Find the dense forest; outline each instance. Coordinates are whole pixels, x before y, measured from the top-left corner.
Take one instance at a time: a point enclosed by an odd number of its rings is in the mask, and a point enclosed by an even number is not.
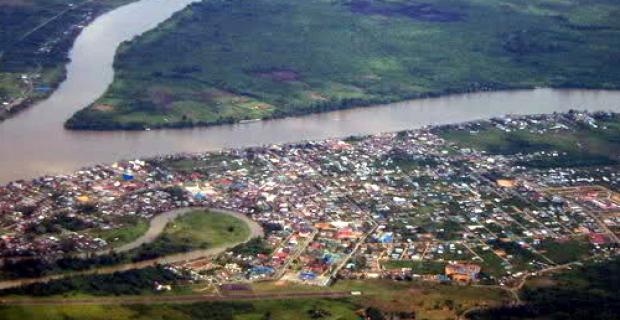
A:
[[[170,270],[160,266],[136,270],[98,275],[98,274],[74,276],[57,280],[53,280],[46,283],[38,283],[16,288],[0,290],[0,295],[51,296],[72,293],[80,293],[92,295],[135,295],[144,293],[149,291],[153,291],[156,283],[165,284],[169,284],[184,278],[184,277]]]
[[[72,129],[135,129],[215,125],[249,119],[267,119],[454,93],[548,86],[562,88],[618,88],[620,81],[619,61],[620,53],[620,24],[616,18],[620,8],[615,0],[594,0],[585,5],[579,0],[526,2],[519,0],[496,1],[492,0],[472,1],[442,0],[430,2],[403,0],[390,1],[342,0],[329,1],[239,0],[226,1],[216,0],[195,3],[155,29],[122,46],[115,61],[116,77],[108,92],[90,107],[75,114],[65,125]]]
[[[600,263],[595,263],[574,269],[570,271],[550,276],[552,286],[531,285],[525,286],[521,294],[524,304],[512,307],[510,306],[476,312],[470,315],[470,319],[477,320],[489,319],[500,320],[535,319],[577,319],[608,320],[617,319],[620,312],[620,298],[617,293],[620,286],[620,259],[616,258],[612,260]]]

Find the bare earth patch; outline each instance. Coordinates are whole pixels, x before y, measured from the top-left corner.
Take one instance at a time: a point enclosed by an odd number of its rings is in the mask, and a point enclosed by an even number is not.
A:
[[[104,104],[97,104],[93,106],[93,110],[103,112],[110,112],[114,110],[114,108],[112,105]]]
[[[257,110],[267,110],[272,108],[272,106],[268,104],[266,104],[260,103],[262,104],[257,104],[252,106],[252,109]]]
[[[308,97],[309,97],[314,100],[321,101],[326,101],[329,99],[316,92],[310,92],[309,94],[308,92]]]
[[[287,285],[287,282],[282,280],[277,281],[275,282],[275,286],[282,287]]]
[[[376,81],[381,80],[381,77],[375,74],[368,74],[361,77],[359,77],[363,80]]]
[[[213,88],[214,89],[205,90],[192,93],[192,97],[196,100],[206,103],[220,103],[225,102],[240,103],[244,103],[250,100],[246,97],[227,91]]]
[[[529,280],[529,284],[534,287],[540,288],[541,287],[551,287],[557,285],[557,281],[551,279],[547,277],[543,277],[545,278],[540,278]]]
[[[209,100],[221,98],[227,98],[237,96],[233,93],[228,91],[217,89],[211,89],[213,90],[208,90],[199,92],[199,95],[203,98],[207,100]]]

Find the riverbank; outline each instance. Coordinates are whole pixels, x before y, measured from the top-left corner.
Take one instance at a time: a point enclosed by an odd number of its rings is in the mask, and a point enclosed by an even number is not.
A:
[[[79,0],[69,4],[59,1],[33,1],[26,4],[18,5],[8,3],[0,5],[4,14],[0,26],[4,31],[0,48],[0,122],[12,117],[39,102],[48,98],[66,78],[66,66],[69,62],[69,52],[74,42],[85,26],[106,13],[136,0],[109,0],[101,1]],[[18,24],[14,19],[22,19]]]
[[[569,90],[582,91],[593,90],[597,91],[602,90],[617,91],[620,87],[602,89],[598,88],[580,87],[560,87],[556,88],[552,87],[541,88],[533,87],[505,87],[501,88],[480,90],[464,89],[456,89],[445,92],[433,92],[421,94],[415,96],[392,100],[354,100],[348,101],[344,104],[334,103],[321,106],[320,111],[315,108],[311,108],[308,110],[298,110],[288,113],[280,113],[259,118],[243,117],[239,119],[224,119],[212,122],[206,121],[185,121],[174,123],[151,123],[133,122],[129,123],[109,122],[99,122],[100,119],[96,120],[96,124],[84,119],[93,116],[99,117],[101,114],[88,114],[90,109],[84,109],[79,111],[64,123],[64,128],[69,130],[101,132],[106,131],[144,131],[168,129],[172,130],[177,129],[208,128],[229,125],[241,125],[255,122],[275,120],[280,120],[304,116],[318,115],[325,113],[351,110],[352,113],[362,108],[383,107],[405,103],[414,103],[419,100],[438,98],[450,98],[455,95],[461,95],[487,93],[516,92],[520,91],[543,90]]]
[[[118,46],[133,37],[153,28],[193,1],[141,0],[103,15],[85,28],[76,41],[70,55],[71,62],[67,67],[67,78],[49,98],[22,112],[0,125],[0,150],[7,150],[0,158],[0,183],[23,179],[30,179],[45,175],[69,174],[83,167],[126,159],[144,158],[174,153],[194,153],[224,149],[359,135],[419,128],[425,126],[461,122],[501,116],[507,114],[529,114],[565,112],[571,109],[594,111],[605,110],[620,112],[620,92],[603,90],[565,90],[543,89],[472,93],[451,95],[362,108],[335,111],[296,117],[239,124],[181,130],[163,130],[123,132],[76,132],[63,129],[63,123],[74,113],[92,103],[104,93],[113,79],[113,62]]]
[[[132,131],[148,131],[152,129],[175,129],[202,128],[226,125],[245,124],[259,121],[274,120],[311,115],[335,111],[394,104],[424,99],[445,97],[455,95],[489,92],[531,90],[536,87],[507,87],[486,88],[479,90],[469,88],[448,90],[439,92],[430,92],[405,96],[396,99],[382,98],[377,98],[365,100],[352,99],[344,101],[337,101],[325,102],[319,105],[312,105],[306,108],[271,114],[258,118],[251,118],[255,115],[235,117],[210,121],[185,119],[178,122],[151,123],[138,121],[128,122],[105,121],[107,110],[94,110],[89,108],[81,110],[76,113],[64,123],[64,128],[70,130],[101,131],[113,131],[117,130]],[[590,89],[588,88],[562,88],[566,89]]]
[[[221,125],[252,119],[271,119],[454,94],[542,87],[617,89],[620,83],[619,71],[605,66],[604,60],[620,53],[609,41],[610,34],[620,30],[620,24],[606,16],[586,16],[578,2],[570,1],[539,14],[520,7],[518,1],[508,1],[515,6],[508,7],[494,1],[458,2],[444,0],[419,6],[403,1],[369,3],[362,1],[308,2],[260,1],[252,7],[239,2],[225,3],[210,1],[193,4],[157,28],[120,47],[114,66],[117,71],[115,79],[106,93],[89,107],[74,114],[64,125],[69,129],[92,130],[136,130]],[[606,28],[576,28],[577,21]],[[613,4],[598,4],[601,8],[616,9]],[[239,21],[238,16],[249,17]]]
[[[516,292],[528,277],[581,264],[589,260],[616,256],[618,239],[612,228],[619,202],[617,192],[620,181],[617,177],[619,115],[605,112],[589,113],[575,112],[529,116],[515,116],[340,140],[336,139],[222,151],[193,155],[175,155],[84,169],[71,175],[10,184],[5,190],[0,208],[15,203],[25,195],[39,199],[42,205],[53,194],[45,188],[52,188],[60,199],[75,197],[77,189],[103,213],[114,212],[116,216],[146,214],[130,205],[147,202],[152,209],[173,203],[199,203],[204,207],[228,208],[249,214],[269,231],[266,241],[274,248],[264,251],[260,243],[244,245],[216,258],[177,264],[171,267],[191,271],[204,286],[188,288],[196,292],[234,294],[257,286],[273,292],[283,290],[288,285],[316,290],[314,275],[337,279],[334,290],[343,282],[357,284],[349,289],[364,301],[374,302],[386,312],[405,307],[421,316],[427,312],[445,318],[447,313],[454,318],[467,310],[477,310],[471,299],[483,290],[494,297],[491,301],[518,299]],[[74,216],[88,218],[95,214],[79,214],[85,208],[56,202],[56,208],[40,206],[14,224],[25,226],[40,223],[39,212],[63,217],[57,206]],[[50,283],[16,293],[56,296],[67,293],[80,300],[80,287]],[[380,297],[386,297],[398,284],[410,294],[390,295],[388,300],[375,301],[368,294],[373,288]],[[468,268],[477,275],[466,280],[449,273],[452,268]],[[441,290],[440,303],[417,300],[435,289]],[[606,155],[609,161],[570,162],[577,153],[593,160]],[[140,281],[143,291],[132,294],[155,294],[148,282]],[[471,301],[467,306],[449,297],[451,293]],[[387,287],[377,288],[374,277],[386,278]],[[121,202],[111,207],[110,192],[117,194]],[[132,275],[118,275],[111,283],[121,283]],[[110,293],[111,285],[104,292],[90,286],[90,294]],[[170,288],[169,295],[189,292]],[[205,284],[236,284],[217,288]],[[103,282],[80,278],[79,283]],[[177,197],[171,198],[162,194],[166,190]],[[3,217],[11,219],[13,207]],[[279,279],[284,281],[264,283],[268,279]],[[25,234],[26,243],[32,243],[30,235]],[[16,247],[17,242],[10,242],[8,247]],[[128,177],[125,167],[134,173]],[[50,234],[40,234],[46,240]]]
[[[45,82],[45,91],[36,92],[34,85],[33,80],[28,80],[28,88],[17,98],[12,100],[6,105],[0,106],[0,123],[14,116],[28,108],[50,97],[53,93],[59,87],[62,82],[66,80],[66,63],[53,70],[43,72],[48,74],[36,75],[50,80]],[[68,57],[68,50],[66,54]]]
[[[7,183],[14,180],[34,178],[45,175],[68,174],[86,166],[114,162],[119,160],[151,157],[175,153],[196,153],[226,149],[342,137],[420,128],[425,126],[457,123],[503,116],[507,114],[518,115],[564,112],[574,109],[592,111],[607,111],[620,112],[620,92],[600,90],[565,90],[541,89],[476,93],[415,100],[398,103],[322,113],[304,116],[239,124],[180,130],[168,130],[121,132],[75,132],[62,129],[63,117],[58,111],[67,113],[62,102],[80,95],[81,86],[77,82],[84,79],[79,75],[68,78],[72,88],[62,87],[55,97],[44,102],[45,106],[34,112],[27,111],[15,118],[0,125],[0,147],[6,150],[15,150],[0,157],[0,165],[8,170],[0,170],[0,183]],[[83,54],[96,54],[88,51]],[[93,99],[97,95],[88,95]]]

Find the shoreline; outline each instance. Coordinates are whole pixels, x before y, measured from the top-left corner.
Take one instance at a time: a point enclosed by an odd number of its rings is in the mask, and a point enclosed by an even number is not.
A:
[[[10,110],[3,109],[0,113],[0,125],[5,121],[32,107],[38,103],[47,99],[50,98],[53,94],[59,87],[67,78],[67,65],[71,62],[68,61],[62,65],[62,76],[58,80],[58,81],[50,84],[50,90],[43,95],[39,96],[27,96],[22,98],[22,101],[12,106]],[[66,53],[67,59],[69,55],[69,52]]]
[[[343,105],[333,104],[324,109],[316,111],[303,111],[286,113],[274,115],[262,118],[248,119],[242,119],[234,121],[226,120],[220,120],[213,122],[206,122],[202,121],[192,122],[181,122],[153,125],[138,122],[134,123],[115,124],[113,123],[109,126],[96,126],[92,127],[87,124],[74,123],[70,121],[78,114],[85,112],[90,112],[89,109],[94,103],[76,112],[68,119],[63,124],[64,129],[73,132],[121,132],[125,131],[129,132],[159,130],[186,130],[198,128],[209,128],[221,126],[245,124],[256,122],[294,118],[323,114],[331,112],[369,108],[380,107],[384,107],[389,108],[391,104],[411,103],[423,100],[437,99],[488,93],[512,92],[521,91],[532,91],[540,89],[557,90],[607,91],[614,92],[620,91],[620,85],[611,88],[607,87],[584,86],[580,87],[576,86],[508,86],[510,85],[496,89],[486,90],[448,90],[444,92],[433,92],[414,95],[400,99],[380,101],[376,100],[359,101],[355,101],[351,104]],[[114,73],[119,71],[114,67]]]
[[[449,129],[450,125],[438,125],[407,132],[403,135],[393,132],[382,137],[378,135],[366,137],[367,141],[374,141],[376,144],[360,144],[358,149],[350,154],[352,157],[361,158],[360,155],[365,155],[373,156],[379,150],[376,155],[382,154],[382,152],[388,152],[395,149],[385,149],[380,146],[393,146],[393,142],[400,143],[405,143],[404,150],[409,146],[411,150],[425,151],[425,153],[432,154],[433,159],[442,159],[448,152],[444,148],[452,144],[444,142],[451,140],[448,138],[443,138],[437,133],[432,131],[444,128]],[[182,261],[189,261],[221,252],[232,246],[232,244],[219,247],[216,247],[204,250],[196,250],[189,252],[169,255],[155,259],[147,260],[135,263],[126,263],[74,272],[69,272],[38,278],[23,278],[4,282],[0,282],[0,289],[34,283],[41,282],[68,277],[74,275],[104,274],[141,268],[151,266],[162,263],[172,263]],[[570,112],[568,113],[552,114],[545,117],[544,115],[524,116],[514,119],[510,117],[503,119],[494,119],[495,124],[506,123],[503,121],[508,121],[512,123],[510,127],[504,129],[509,131],[523,123],[527,122],[531,122],[534,127],[518,129],[521,130],[531,130],[535,128],[548,132],[561,125],[565,126],[570,125],[564,129],[579,128],[581,124],[588,124],[593,127],[597,128],[596,122],[601,121],[604,123],[611,119],[618,120],[619,113],[612,114],[603,112],[581,113],[576,113]],[[258,235],[262,235],[263,231],[256,221],[261,221],[268,224],[274,218],[266,210],[267,214],[258,213],[252,215],[252,219],[245,215],[238,212],[253,212],[249,209],[253,206],[252,202],[243,200],[254,199],[252,194],[246,194],[245,197],[235,198],[234,196],[230,197],[223,196],[224,199],[220,201],[204,202],[200,205],[194,206],[189,206],[179,209],[169,210],[163,213],[168,215],[172,218],[195,209],[214,208],[229,208],[228,210],[220,209],[212,209],[216,212],[233,215],[245,221],[250,227],[255,226],[245,240],[247,241]],[[320,155],[330,155],[330,150],[339,150],[340,141],[333,140],[329,140],[318,141],[314,144],[310,142],[307,148],[318,152],[307,158],[318,159],[331,159],[328,157],[323,157]],[[305,147],[298,144],[287,144],[279,146],[272,146],[272,150],[288,150],[283,153],[278,153],[277,151],[263,150],[261,154],[259,150],[255,150],[257,154],[272,155],[277,154],[282,157],[296,153],[295,149]],[[491,159],[502,159],[500,155],[486,155],[483,148],[473,153],[468,151],[464,151],[468,160],[478,162]],[[541,260],[537,260],[541,267],[549,267],[554,268],[564,263],[564,258],[560,258],[551,260],[546,256],[541,253],[535,253],[541,255],[538,259],[542,258],[546,259],[546,263]],[[363,204],[363,201],[372,198],[360,198],[362,202],[358,205],[360,209],[359,215],[349,217],[357,220],[366,218],[365,214],[372,211],[369,206]],[[489,169],[487,166],[483,171],[477,172],[467,172],[480,181],[486,181],[483,185],[495,185],[492,180],[485,176],[485,170]],[[535,182],[531,190],[542,194],[546,194],[550,185],[544,182]],[[509,272],[506,276],[497,281],[506,281],[507,284],[514,283],[513,280],[520,280],[521,272],[513,275]],[[301,169],[293,163],[303,162],[302,158],[291,158],[298,160],[289,161],[290,166],[282,165],[290,172],[296,172]],[[256,170],[256,175],[250,176],[248,186],[250,188],[253,182],[259,183],[265,177],[261,175],[262,170]],[[159,171],[157,165],[165,163],[168,160],[183,160],[183,155],[178,158],[180,159],[162,158],[152,160],[156,163],[148,163],[155,166],[151,169]],[[572,238],[573,234],[566,234],[552,233],[544,239],[552,239],[558,241],[567,235]],[[319,185],[330,180],[332,176],[323,171],[320,178],[314,181]],[[519,166],[518,161],[523,160],[523,156],[516,156],[512,160],[508,159],[511,168],[516,168]],[[245,157],[253,150],[249,149],[239,150],[238,148],[239,154],[232,151],[228,155],[236,155],[240,157]],[[273,188],[281,188],[288,189],[289,186],[299,187],[299,190],[305,190],[303,186],[296,184],[288,185],[285,183],[281,185],[274,185]],[[468,122],[462,122],[458,129],[464,132],[471,129],[466,126],[467,123],[473,123],[473,121]],[[189,181],[189,177],[187,172],[179,175],[177,181]],[[135,242],[139,244],[149,241],[149,235],[138,238]],[[235,179],[227,180],[226,177],[235,176],[233,175],[213,176],[213,179],[224,179],[221,181],[229,181],[231,182]],[[363,232],[368,235],[373,234],[376,228],[364,227]],[[311,196],[314,202],[315,192],[321,187],[317,187],[304,194]],[[418,149],[414,147],[418,145],[434,145],[433,149]],[[309,222],[325,221],[317,214],[314,219],[310,218]],[[462,157],[458,155],[453,155],[452,161],[463,161]],[[523,267],[518,260],[514,260],[512,265],[516,267]],[[576,256],[575,258],[570,258],[566,261],[575,261],[582,262],[581,258]],[[357,243],[364,243],[366,236],[358,237]],[[345,263],[353,256],[351,255],[345,256],[342,261]],[[500,162],[496,168],[504,168],[505,163]],[[211,167],[212,162],[205,162],[205,168]],[[522,176],[523,181],[532,181],[526,176]],[[599,229],[586,229],[592,234]],[[303,211],[297,211],[298,217],[302,217]],[[412,137],[411,141],[407,139],[401,139],[398,137]],[[610,127],[615,128],[616,122],[610,123]],[[274,169],[271,173],[276,174],[282,173]],[[352,252],[357,252],[359,246],[355,246]],[[529,226],[532,230],[537,231],[536,226]],[[514,197],[514,194],[505,194],[506,197]],[[296,224],[299,220],[292,219],[288,221],[291,221]],[[471,248],[473,255],[481,258]],[[604,254],[615,254],[612,252],[606,252],[600,251]],[[216,162],[222,160],[217,158],[212,160]],[[483,184],[476,184],[471,187],[481,186]],[[583,236],[579,241],[588,239]],[[355,199],[350,199],[353,203],[357,203]],[[515,244],[520,238],[514,238]],[[297,259],[293,254],[290,259]],[[370,216],[368,222],[374,221]],[[288,267],[285,263],[283,271]],[[334,151],[337,153],[331,155],[336,156],[339,151]],[[607,228],[607,233],[613,234]],[[357,145],[353,141],[350,145]],[[143,174],[153,171],[147,170]],[[495,161],[487,161],[490,163],[495,163]],[[303,153],[298,155],[303,158]],[[412,144],[406,144],[408,140]],[[194,171],[200,170],[194,167]],[[320,208],[328,208],[327,205]],[[310,236],[312,239],[316,233]],[[332,195],[326,194],[327,198]],[[342,218],[337,215],[336,219]],[[161,224],[166,222],[165,218]],[[543,122],[538,126],[539,121]],[[452,164],[445,164],[446,167]],[[158,216],[163,214],[161,213],[155,215]],[[329,274],[332,277],[336,274]],[[310,164],[313,160],[308,160]],[[459,166],[455,165],[453,167],[457,168]],[[337,268],[342,268],[342,264]],[[606,124],[605,126],[601,128],[607,128]],[[554,166],[548,168],[557,168]],[[260,184],[254,184],[255,187]],[[355,209],[350,212],[356,212]],[[541,269],[536,271],[544,270],[548,269]],[[513,279],[506,277],[515,277]],[[500,285],[505,282],[499,282]],[[440,170],[437,174],[441,174]],[[616,243],[618,240],[614,238]],[[259,159],[264,159],[260,156]],[[531,173],[536,175],[536,172]],[[351,246],[346,247],[351,249]],[[357,279],[353,276],[352,279]],[[348,209],[342,208],[346,211]],[[445,260],[438,260],[442,262]],[[217,172],[217,170],[212,171]]]
[[[113,77],[113,59],[116,47],[146,30],[150,30],[195,0],[142,0],[109,12],[86,27],[76,41],[71,52],[72,61],[68,66],[68,77],[52,96],[32,108],[28,108],[0,126],[0,148],[7,151],[0,159],[0,164],[5,169],[0,176],[0,183],[49,175],[60,175],[70,173],[83,167],[125,159],[145,158],[177,153],[195,153],[230,148],[286,143],[418,128],[428,125],[494,117],[509,113],[520,114],[563,112],[571,108],[576,109],[620,111],[620,91],[548,90],[482,92],[464,95],[450,95],[432,99],[422,99],[392,104],[388,107],[369,107],[327,112],[302,116],[239,124],[214,126],[181,130],[152,130],[147,133],[140,131],[77,132],[63,129],[63,123],[78,109],[91,103],[104,92]],[[150,13],[136,21],[143,12]]]
[[[389,130],[379,131],[371,133],[359,133],[348,135],[331,136],[326,138],[293,140],[280,143],[266,143],[253,145],[234,147],[225,147],[212,150],[206,150],[191,152],[175,152],[158,154],[151,156],[140,157],[140,159],[147,161],[169,158],[187,156],[198,156],[198,155],[224,151],[237,150],[241,150],[264,147],[275,144],[280,145],[303,144],[303,143],[337,139],[344,140],[351,138],[356,138],[391,133],[395,133],[423,129],[439,129],[444,127],[490,120],[494,118],[500,118],[512,116],[519,116],[532,117],[548,115],[555,113],[543,113],[534,113],[522,115],[515,113],[506,113],[499,116],[484,118],[480,118],[463,121],[457,121],[438,124],[430,124],[416,128],[412,128]],[[34,181],[34,180],[65,175],[70,175],[78,171],[98,166],[106,166],[113,161],[108,162],[100,162],[86,165],[61,173],[52,173],[39,175],[29,178],[25,177],[4,182],[0,182],[0,186],[6,186],[12,183],[17,182]],[[558,113],[565,113],[573,111],[593,113],[600,112],[607,112],[617,114],[617,111],[609,110],[590,111],[583,109],[575,108],[568,111]],[[121,158],[112,162],[116,162],[129,161],[131,158]],[[189,130],[189,128],[182,130]]]
[[[78,32],[72,32],[67,40],[72,44],[65,49],[62,55],[62,61],[59,61],[58,66],[61,68],[62,74],[56,81],[48,84],[50,90],[41,95],[32,95],[32,91],[26,93],[26,96],[14,100],[23,99],[22,101],[10,107],[10,110],[2,109],[0,111],[0,125],[5,121],[14,117],[25,110],[30,108],[40,102],[50,98],[67,78],[67,66],[72,62],[70,58],[70,53],[74,45],[76,40],[84,30],[82,27]],[[86,26],[91,25],[95,20],[108,13],[126,5],[133,3],[140,0],[129,0],[109,7],[102,10],[96,11],[92,18]],[[93,1],[88,1],[79,6],[70,9],[73,10],[84,6],[91,5]],[[22,73],[28,73],[25,69]],[[69,11],[62,13],[63,15]]]

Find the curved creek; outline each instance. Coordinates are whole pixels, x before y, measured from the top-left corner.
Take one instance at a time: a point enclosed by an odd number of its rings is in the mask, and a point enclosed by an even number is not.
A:
[[[204,249],[194,250],[187,252],[169,255],[153,259],[131,263],[126,263],[80,271],[49,275],[43,277],[0,281],[0,290],[36,283],[42,283],[70,276],[96,274],[108,274],[136,269],[140,269],[159,264],[166,264],[194,260],[204,257],[217,255],[239,244],[244,243],[255,237],[260,237],[264,235],[264,231],[260,225],[243,214],[225,210],[210,209],[211,214],[225,214],[230,215],[246,223],[249,230],[248,236],[241,242]],[[187,213],[197,210],[203,210],[206,208],[183,208],[163,213],[158,215],[150,221],[149,228],[145,234],[130,243],[114,249],[115,252],[125,252],[136,248],[144,244],[154,241],[164,230],[166,225],[178,217]],[[101,254],[109,253],[109,250],[96,253]]]
[[[103,15],[87,26],[76,40],[70,54],[71,61],[67,67],[67,78],[50,97],[0,124],[0,183],[43,175],[67,173],[81,167],[104,162],[182,152],[201,152],[210,150],[287,142],[418,128],[427,125],[453,123],[510,114],[526,114],[560,112],[576,109],[593,111],[602,110],[620,112],[620,92],[600,90],[572,90],[540,89],[462,94],[331,112],[298,117],[204,128],[131,132],[88,132],[63,130],[63,123],[75,112],[91,103],[105,92],[114,77],[113,63],[116,50],[120,44],[155,27],[175,13],[196,0],[140,0]],[[158,263],[181,261],[219,253],[228,248],[223,247],[194,251],[152,260],[79,272],[72,274],[108,273],[144,267]],[[166,224],[188,209],[161,214],[152,220],[148,232],[133,242],[117,248],[117,251],[128,251],[153,240],[163,231]],[[63,274],[39,278],[0,282],[0,289],[31,283],[47,281],[67,276]],[[228,212],[245,220],[251,228],[251,236],[263,234],[259,225],[242,215]]]

